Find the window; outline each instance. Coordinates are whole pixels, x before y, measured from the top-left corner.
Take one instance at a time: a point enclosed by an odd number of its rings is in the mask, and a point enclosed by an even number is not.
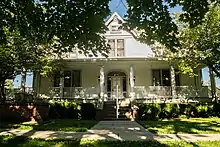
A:
[[[110,39],[108,40],[108,44],[109,44],[111,49],[110,52],[110,56],[124,56],[124,39]]]
[[[72,73],[72,87],[81,87],[81,71],[77,70],[73,70]]]
[[[110,56],[115,56],[115,39],[110,39],[109,38],[108,43],[110,47]]]
[[[154,86],[158,86],[161,85],[161,79],[160,70],[154,70],[152,71],[153,75],[153,84]]]
[[[54,87],[59,87],[60,85],[60,73],[58,72],[57,71],[54,75],[53,83]]]
[[[117,42],[117,56],[124,56],[124,39],[118,39]]]
[[[110,33],[113,34],[120,34],[121,32],[120,25],[116,25],[118,24],[114,25],[111,25],[110,28]]]
[[[77,70],[72,70],[74,71],[64,71],[64,87],[81,87],[81,71]],[[60,85],[60,73],[56,73],[54,76],[54,87],[59,87]]]
[[[157,70],[152,70],[153,78],[153,86],[171,86],[170,71],[169,69],[155,69]],[[178,73],[176,71],[175,73],[175,77],[176,85],[179,86],[180,84],[180,77]]]
[[[111,31],[114,32],[118,31],[118,26],[114,25],[111,26]]]
[[[71,71],[64,71],[64,87],[71,87]]]
[[[154,70],[152,71],[153,75],[153,85],[156,86],[171,86],[170,76],[170,72],[169,69],[164,69],[166,70]]]
[[[180,74],[178,70],[175,70],[175,78],[176,86],[180,86]]]

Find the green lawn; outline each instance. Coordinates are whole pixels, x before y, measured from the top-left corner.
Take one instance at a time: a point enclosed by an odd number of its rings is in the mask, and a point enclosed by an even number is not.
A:
[[[178,147],[176,146],[183,147],[191,147],[195,146],[204,147],[216,147],[220,146],[220,141],[201,141],[192,143],[188,143],[183,141],[179,141],[171,142],[172,141],[167,142],[163,142],[151,141],[152,140],[146,141],[123,141],[125,142],[117,141],[86,141],[66,140],[49,140],[45,141],[45,140],[34,139],[30,139],[26,137],[16,137],[0,136],[0,146],[3,147]]]
[[[199,118],[181,119],[162,120],[160,121],[143,121],[139,122],[139,123],[153,133],[158,134],[175,134],[179,133],[182,134],[186,133],[197,134],[216,134],[220,133],[220,118],[212,117],[214,118]]]
[[[10,128],[14,128],[22,130],[31,130],[42,131],[46,130],[61,131],[67,131],[84,132],[86,131],[95,125],[99,121],[93,121],[89,120],[89,121],[84,120],[80,120],[64,119],[55,119],[57,120],[52,120],[51,122],[43,124],[32,124],[28,123],[16,124],[4,123],[4,125],[1,125],[3,130],[3,128],[5,129]]]

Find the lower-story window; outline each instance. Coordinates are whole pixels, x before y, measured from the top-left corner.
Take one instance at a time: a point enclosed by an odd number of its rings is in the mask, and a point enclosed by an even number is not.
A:
[[[64,87],[81,87],[81,71],[79,70],[75,70],[67,71],[68,70],[64,71]],[[60,83],[60,73],[56,73],[54,76],[54,87],[59,87]]]
[[[152,80],[153,82],[153,86],[171,86],[170,70],[168,69],[155,69],[153,70],[152,71],[153,78]],[[179,86],[180,84],[179,75],[176,71],[175,73],[175,77],[176,85]]]

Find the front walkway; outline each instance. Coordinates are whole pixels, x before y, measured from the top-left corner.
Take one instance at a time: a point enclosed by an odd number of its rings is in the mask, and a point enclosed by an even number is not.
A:
[[[12,130],[1,132],[0,135],[8,135],[23,136],[27,136],[32,138],[51,139],[72,139],[93,140],[113,140],[128,141],[147,140],[152,139],[150,140],[165,141],[171,141],[180,140],[189,142],[193,142],[199,140],[220,140],[220,134],[169,134],[157,135],[153,134],[137,123],[133,121],[100,121],[99,123],[86,132],[71,132],[53,131],[49,131],[19,130]]]

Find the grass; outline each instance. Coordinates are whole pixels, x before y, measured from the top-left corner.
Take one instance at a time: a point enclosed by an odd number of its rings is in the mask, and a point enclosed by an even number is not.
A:
[[[181,119],[172,119],[168,120],[152,121],[140,121],[139,123],[147,129],[153,133],[158,134],[186,134],[184,133],[193,134],[219,134],[220,132],[220,118],[212,117],[214,118],[199,118]]]
[[[58,131],[67,131],[84,132],[86,131],[95,125],[99,121],[92,120],[86,121],[88,120],[81,120],[63,119],[57,119],[45,124],[33,124],[27,123],[17,124],[3,123],[5,124],[1,126],[5,129],[10,128],[15,128],[21,130],[30,130],[43,131],[47,130]]]
[[[149,147],[178,147],[176,146],[183,147],[191,147],[195,146],[204,147],[210,146],[208,147],[215,147],[220,146],[220,141],[201,141],[190,143],[188,143],[183,141],[179,141],[171,142],[173,141],[163,142],[159,142],[154,140],[140,141],[122,141],[124,142],[118,141],[87,141],[67,140],[46,140],[48,141],[37,139],[30,139],[26,137],[24,137],[0,136],[0,146],[3,147],[52,147],[101,147]]]

